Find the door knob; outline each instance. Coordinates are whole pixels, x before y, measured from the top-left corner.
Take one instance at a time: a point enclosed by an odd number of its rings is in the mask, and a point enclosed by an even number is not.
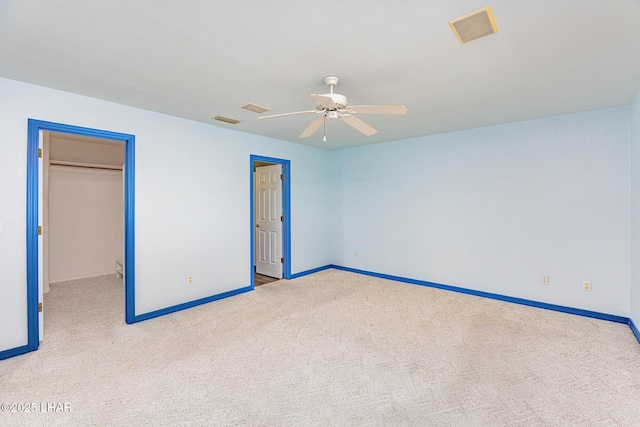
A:
[[[256,224],[256,227],[259,227],[259,224]]]

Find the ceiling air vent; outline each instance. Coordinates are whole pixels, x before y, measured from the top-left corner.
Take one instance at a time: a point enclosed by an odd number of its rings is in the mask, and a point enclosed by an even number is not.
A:
[[[268,108],[252,103],[247,103],[243,105],[242,104],[241,108],[254,112],[259,113],[263,113],[270,110]]]
[[[222,116],[218,115],[212,118],[215,120],[216,120],[231,124],[237,124],[241,122],[242,121],[238,120]]]
[[[449,24],[461,44],[498,32],[498,30],[491,8],[488,6],[486,7],[449,21]]]

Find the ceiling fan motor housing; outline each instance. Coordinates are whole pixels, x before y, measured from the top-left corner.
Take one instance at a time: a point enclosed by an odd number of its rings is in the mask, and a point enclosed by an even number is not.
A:
[[[332,99],[335,106],[322,105],[322,104],[317,102],[316,109],[322,111],[329,110],[327,111],[344,110],[348,104],[346,96],[340,94],[334,93],[322,94],[323,97],[327,97]]]

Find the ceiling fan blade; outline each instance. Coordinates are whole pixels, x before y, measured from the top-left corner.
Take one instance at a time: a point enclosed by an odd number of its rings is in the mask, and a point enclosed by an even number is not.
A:
[[[358,106],[350,106],[346,109],[352,113],[382,114],[387,114],[402,115],[407,113],[407,108],[403,105],[362,105]]]
[[[337,106],[332,98],[324,95],[310,94],[310,95],[318,104],[330,109],[335,108],[337,108]]]
[[[307,111],[302,111],[287,113],[272,115],[258,117],[258,119],[266,119],[280,117],[295,115],[306,114],[317,113],[320,111],[314,110],[309,110]]]
[[[343,114],[345,115],[340,115],[340,119],[346,123],[367,136],[370,136],[375,134],[379,131],[363,121],[359,119],[354,116],[347,114]]]
[[[298,137],[303,138],[310,137],[322,124],[325,118],[326,117],[322,116],[313,121]]]

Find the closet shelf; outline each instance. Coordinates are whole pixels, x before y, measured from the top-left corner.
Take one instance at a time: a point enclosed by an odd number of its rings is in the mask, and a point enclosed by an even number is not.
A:
[[[50,160],[49,163],[52,166],[65,166],[87,168],[99,169],[114,170],[122,170],[123,168],[122,166],[112,165],[106,165],[86,163],[75,162],[55,160]]]

